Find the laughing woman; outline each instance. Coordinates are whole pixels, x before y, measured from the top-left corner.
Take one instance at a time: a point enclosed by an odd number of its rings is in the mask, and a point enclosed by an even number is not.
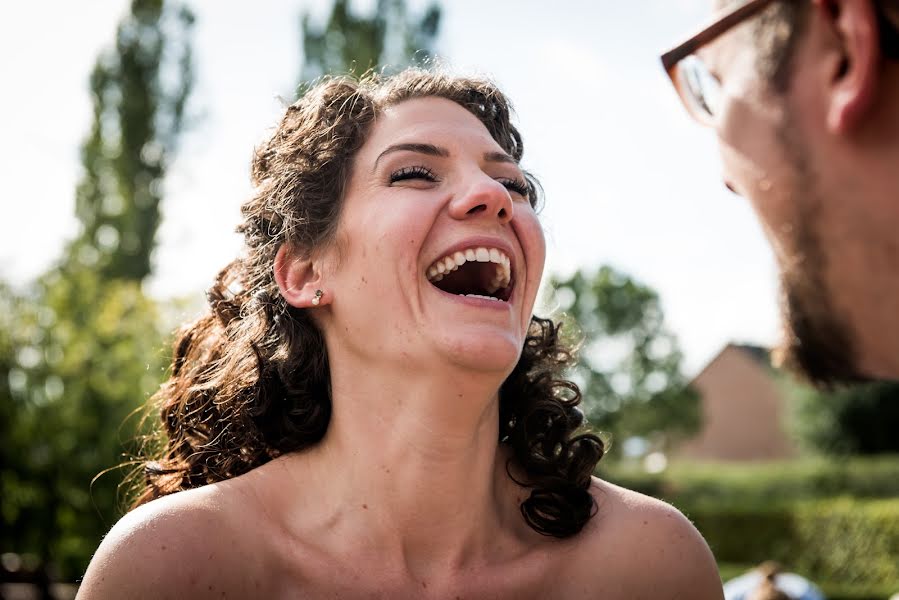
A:
[[[523,150],[506,98],[489,82],[409,69],[391,78],[324,80],[290,107],[271,139],[257,151],[252,170],[256,194],[243,206],[245,253],[221,272],[209,295],[210,313],[184,329],[176,343],[171,377],[158,393],[166,442],[161,455],[146,463],[146,488],[136,507],[115,526],[97,551],[81,587],[80,598],[491,598],[718,599],[723,595],[711,553],[692,525],[672,507],[590,477],[604,450],[600,439],[580,429],[579,390],[561,375],[571,359],[552,322],[531,316],[545,260],[544,238],[535,211],[536,185],[519,165]]]

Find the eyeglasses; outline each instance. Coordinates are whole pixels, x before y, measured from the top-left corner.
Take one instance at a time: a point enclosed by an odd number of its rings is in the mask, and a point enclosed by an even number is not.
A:
[[[727,12],[686,41],[660,56],[662,63],[675,88],[688,111],[696,120],[705,125],[712,124],[720,103],[721,93],[721,82],[711,73],[703,61],[695,54],[698,50],[733,28],[759,13],[776,0],[750,0]]]
[[[689,39],[661,56],[662,63],[680,97],[690,114],[703,125],[711,125],[717,112],[721,96],[721,84],[695,52],[731,29],[756,15],[772,4],[775,0],[748,0],[720,17]],[[875,2],[881,45],[885,57],[892,60],[899,59],[899,25],[887,13],[882,2]]]

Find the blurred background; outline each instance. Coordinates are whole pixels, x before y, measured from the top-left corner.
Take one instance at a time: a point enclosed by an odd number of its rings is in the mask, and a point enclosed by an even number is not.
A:
[[[542,217],[550,247],[540,312],[568,317],[567,334],[583,340],[582,363],[572,375],[584,389],[589,420],[613,439],[613,449],[601,464],[599,475],[672,502],[692,518],[710,544],[726,580],[770,558],[815,581],[830,598],[886,598],[899,588],[899,391],[888,383],[824,393],[811,390],[771,365],[769,348],[778,341],[777,284],[773,259],[747,204],[721,185],[713,135],[689,122],[656,57],[708,18],[706,0],[562,1],[477,2],[473,0],[261,0],[251,3],[100,0],[79,4],[37,0],[8,7],[0,26],[0,190],[0,597],[71,597],[98,542],[128,504],[121,482],[131,469],[145,403],[167,373],[171,331],[202,312],[206,287],[239,250],[239,205],[250,195],[249,164],[252,153],[305,82],[323,74],[402,66],[436,56],[457,70],[490,76],[512,97],[525,143],[524,166],[542,181],[546,199]]]

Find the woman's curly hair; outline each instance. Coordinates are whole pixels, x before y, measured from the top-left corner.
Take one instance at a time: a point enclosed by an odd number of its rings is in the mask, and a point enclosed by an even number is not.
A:
[[[524,151],[519,133],[510,121],[511,106],[505,97],[491,82],[415,68],[390,77],[328,78],[313,85],[286,113],[273,135],[256,151],[252,166],[254,196],[242,206],[245,252],[221,271],[208,294],[209,312],[177,333],[170,377],[153,398],[161,408],[160,454],[144,464],[146,482],[134,506],[164,495],[236,477],[280,455],[310,447],[322,440],[331,416],[329,365],[323,335],[305,310],[289,306],[280,294],[273,272],[276,251],[284,243],[308,254],[333,241],[353,158],[366,139],[373,122],[385,108],[415,97],[441,97],[457,103],[478,117],[502,148],[518,162]],[[531,527],[542,534],[561,537],[577,534],[597,509],[589,490],[592,471],[605,450],[601,440],[589,433],[574,434],[583,424],[578,387],[561,375],[574,358],[553,321],[533,317],[519,362],[500,389],[500,439],[511,446],[517,473],[523,473],[531,493],[521,504],[521,513]],[[532,203],[538,195],[535,180],[528,178]]]

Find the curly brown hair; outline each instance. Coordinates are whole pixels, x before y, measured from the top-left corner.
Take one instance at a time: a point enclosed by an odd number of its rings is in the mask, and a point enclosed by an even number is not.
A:
[[[331,416],[329,362],[322,334],[306,311],[288,305],[280,293],[272,271],[276,253],[283,243],[308,254],[333,242],[352,161],[376,118],[385,108],[416,97],[439,97],[453,101],[477,116],[503,150],[519,162],[523,152],[521,136],[510,120],[512,110],[508,99],[489,81],[415,68],[390,77],[327,78],[310,87],[297,103],[290,106],[272,137],[256,151],[252,167],[255,195],[242,206],[243,255],[222,270],[208,293],[209,313],[178,331],[170,376],[153,398],[161,408],[160,454],[144,464],[145,484],[134,506],[161,496],[238,476],[283,454],[309,448],[323,438]],[[580,390],[562,375],[574,359],[572,350],[560,338],[559,326],[549,320],[533,317],[518,364],[500,388],[500,439],[511,446],[513,459],[532,491],[519,507],[525,520],[535,531],[560,538],[577,534],[597,510],[589,489],[592,472],[606,449],[599,437],[581,430],[584,414],[578,409]],[[538,197],[536,181],[528,176],[531,203]]]

